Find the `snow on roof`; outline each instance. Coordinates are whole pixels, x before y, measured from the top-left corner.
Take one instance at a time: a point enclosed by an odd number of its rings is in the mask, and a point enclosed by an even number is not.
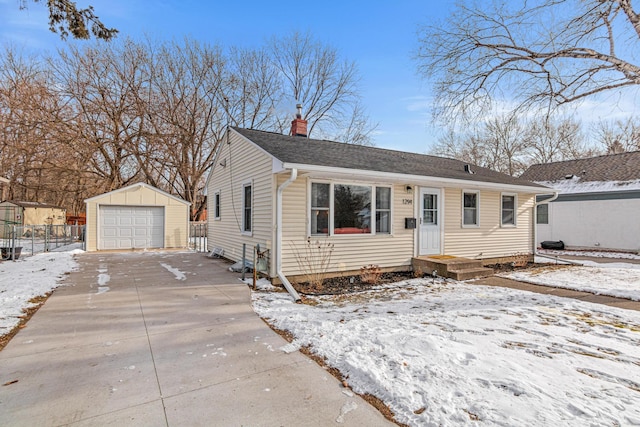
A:
[[[538,184],[544,185],[552,188],[558,191],[562,194],[593,193],[598,192],[609,192],[633,190],[640,190],[640,179],[628,181],[584,181],[575,176],[569,179],[553,181],[537,181]]]

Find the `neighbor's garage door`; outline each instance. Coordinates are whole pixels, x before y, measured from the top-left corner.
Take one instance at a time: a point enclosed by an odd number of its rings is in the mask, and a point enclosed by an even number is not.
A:
[[[100,238],[99,249],[121,249],[144,248],[164,248],[164,207],[116,206],[100,206],[100,227],[99,234]]]

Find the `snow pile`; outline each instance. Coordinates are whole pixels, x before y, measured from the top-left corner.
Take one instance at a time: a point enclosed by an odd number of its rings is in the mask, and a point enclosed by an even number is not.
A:
[[[614,252],[592,251],[552,250],[539,249],[537,252],[544,255],[555,256],[581,256],[585,257],[606,258],[623,259],[640,260],[640,255],[634,253],[624,252]]]
[[[557,268],[549,267],[543,267],[500,274],[500,276],[524,282],[593,293],[600,295],[606,295],[640,301],[640,265],[619,263],[607,264],[601,264],[586,260],[585,266],[573,266]]]
[[[160,263],[160,265],[175,276],[176,280],[185,281],[186,277],[185,273],[176,268],[171,266],[171,265],[164,263]]]
[[[640,425],[640,313],[572,300],[503,288],[494,288],[456,282],[437,282],[432,285],[430,280],[412,280],[348,296],[324,296],[311,298],[316,305],[295,304],[287,294],[253,292],[253,304],[256,312],[276,327],[292,332],[296,345],[308,346],[331,366],[339,369],[352,389],[359,394],[370,393],[382,399],[395,414],[398,421],[414,426],[506,425],[513,426],[548,425]]]
[[[43,253],[13,261],[0,261],[0,336],[10,332],[19,322],[19,316],[24,315],[22,308],[27,308],[35,305],[29,302],[32,298],[46,294],[60,285],[61,278],[64,274],[77,268],[77,264],[72,255],[82,252],[82,250],[77,249],[69,252],[55,252]]]
[[[594,192],[608,192],[619,191],[636,190],[640,190],[640,180],[622,181],[582,181],[577,177],[573,177],[575,178],[558,181],[540,181],[536,183],[555,189],[562,194],[591,193]]]

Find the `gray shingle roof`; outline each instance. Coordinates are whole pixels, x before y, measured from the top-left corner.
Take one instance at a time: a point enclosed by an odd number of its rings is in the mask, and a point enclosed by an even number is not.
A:
[[[477,166],[471,165],[472,174],[465,172],[465,162],[457,160],[427,155],[356,145],[331,141],[289,136],[270,132],[244,129],[232,128],[282,162],[296,164],[320,166],[421,176],[463,180],[473,182],[484,182],[545,188],[537,184]]]
[[[528,170],[524,172],[521,178],[538,182],[547,182],[560,181],[566,179],[565,177],[572,175],[579,177],[582,182],[629,181],[640,179],[640,151],[606,155],[589,158],[556,162],[545,164],[538,164],[531,166]]]
[[[58,209],[65,210],[62,207],[50,204],[38,202],[28,201],[23,201],[7,200],[3,202],[6,202],[11,203],[18,206],[25,208],[47,208]]]

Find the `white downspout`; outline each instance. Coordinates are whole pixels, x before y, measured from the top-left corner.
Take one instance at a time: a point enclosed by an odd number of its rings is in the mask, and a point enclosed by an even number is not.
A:
[[[544,200],[539,203],[536,201],[534,204],[533,228],[533,252],[534,256],[537,255],[537,206],[544,204],[547,204],[557,199],[559,195],[559,192],[555,191],[552,197],[548,199]]]
[[[297,303],[302,299],[282,272],[282,245],[283,235],[282,231],[283,215],[283,193],[284,189],[297,179],[297,169],[293,168],[291,171],[291,175],[288,180],[284,182],[277,188],[276,209],[276,249],[275,253],[276,257],[276,271],[277,275],[282,282],[285,288]]]

